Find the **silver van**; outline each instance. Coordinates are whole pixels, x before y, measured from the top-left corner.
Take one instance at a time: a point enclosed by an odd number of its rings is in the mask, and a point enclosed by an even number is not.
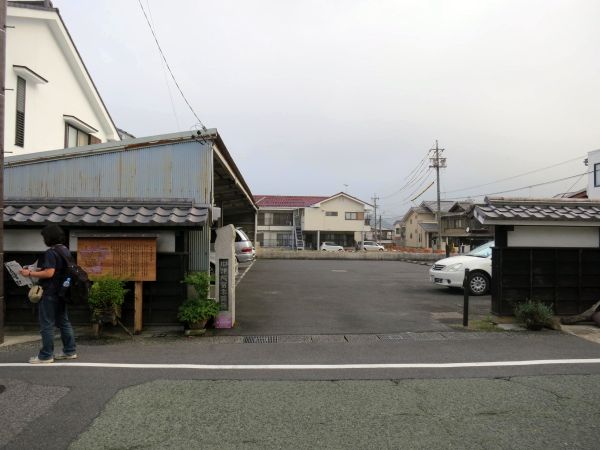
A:
[[[248,237],[245,233],[241,228],[236,228],[235,246],[235,250],[236,258],[238,262],[245,262],[254,260],[256,256],[256,252],[254,247],[252,243]]]

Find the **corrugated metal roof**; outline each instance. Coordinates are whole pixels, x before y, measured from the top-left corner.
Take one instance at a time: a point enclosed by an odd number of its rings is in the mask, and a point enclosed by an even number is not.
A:
[[[90,226],[197,226],[206,222],[208,217],[208,208],[193,205],[191,200],[171,199],[161,199],[145,200],[133,199],[123,200],[101,199],[94,201],[83,199],[5,199],[4,220],[5,225],[43,225],[52,223],[66,225]]]
[[[475,217],[484,224],[507,224],[529,222],[542,224],[548,222],[563,222],[567,224],[586,223],[600,223],[600,203],[583,199],[543,199],[503,198],[491,198],[486,200],[486,205],[475,206]]]

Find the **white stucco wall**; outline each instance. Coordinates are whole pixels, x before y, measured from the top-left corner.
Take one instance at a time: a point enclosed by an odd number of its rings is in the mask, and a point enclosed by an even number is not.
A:
[[[569,227],[539,226],[515,226],[513,231],[507,231],[508,247],[587,247],[596,248],[600,246],[600,232],[598,227]]]
[[[596,168],[595,165],[598,164],[600,169],[600,150],[595,151],[589,152],[588,157],[588,164],[587,168],[589,173],[588,176],[588,184],[587,191],[589,199],[600,199],[600,172],[596,178],[598,182],[599,186],[595,186],[595,179],[594,172]]]
[[[65,123],[63,115],[72,115],[100,131],[92,134],[104,142],[111,140],[120,140],[95,91],[91,91],[80,61],[75,61],[72,54],[73,46],[61,36],[64,29],[56,12],[8,7],[7,25],[15,28],[7,28],[6,71],[6,87],[14,90],[6,91],[5,135],[5,150],[15,155],[47,150],[64,148],[65,138]],[[37,84],[27,80],[26,85],[25,132],[24,147],[15,146],[16,104],[17,75],[12,65],[26,66],[49,82]]]
[[[364,219],[360,220],[345,220],[345,213],[348,212],[366,213],[364,204],[343,196],[340,196],[333,199],[322,202],[320,207],[313,207],[305,208],[304,231],[345,231],[359,233],[365,232],[370,230],[369,226],[365,225]],[[326,216],[327,211],[337,212],[338,216]]]
[[[47,248],[41,235],[42,228],[26,229],[21,230],[15,229],[8,229],[4,230],[4,252],[44,252]],[[157,253],[171,253],[175,252],[175,231],[149,231],[149,233],[158,235],[157,240]],[[70,237],[69,247],[71,251],[77,251],[77,231],[72,231]],[[86,233],[86,230],[80,230],[80,233]],[[102,233],[106,235],[111,233]]]

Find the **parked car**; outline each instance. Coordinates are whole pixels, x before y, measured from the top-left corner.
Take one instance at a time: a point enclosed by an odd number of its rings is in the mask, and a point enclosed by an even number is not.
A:
[[[238,262],[245,262],[254,260],[256,256],[256,252],[254,247],[252,243],[248,237],[245,233],[241,228],[236,228],[235,247],[235,252],[236,258]]]
[[[344,249],[342,246],[338,245],[333,242],[322,242],[320,249],[322,251],[344,251]]]
[[[385,250],[384,246],[374,241],[367,241],[361,242],[359,241],[357,245],[357,250],[372,251],[383,251]]]
[[[492,254],[493,240],[476,248],[464,255],[455,256],[437,261],[430,269],[430,280],[435,284],[448,287],[463,287],[464,272],[467,268],[470,270],[469,275],[468,286],[470,294],[475,296],[487,294],[491,286],[492,262],[491,258]]]

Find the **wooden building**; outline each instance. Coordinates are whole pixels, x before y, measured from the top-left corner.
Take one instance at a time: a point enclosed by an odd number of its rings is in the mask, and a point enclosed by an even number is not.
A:
[[[552,305],[557,315],[577,314],[585,310],[600,299],[600,200],[564,199],[488,198],[485,205],[477,206],[474,211],[475,218],[485,225],[493,225],[495,229],[495,245],[492,256],[492,312],[499,315],[509,315],[513,313],[514,305],[527,299],[538,299]]]
[[[5,195],[4,225],[5,229],[5,261],[16,260],[30,265],[46,248],[40,235],[41,228],[50,223],[60,224],[67,232],[71,251],[77,252],[81,239],[99,238],[118,239],[151,238],[156,242],[156,280],[144,282],[143,315],[145,324],[175,324],[177,309],[186,296],[184,287],[180,282],[187,271],[205,271],[209,269],[211,227],[232,224],[243,227],[249,236],[255,236],[256,208],[250,191],[216,129],[200,133],[186,132],[10,157],[5,159],[4,183]],[[17,288],[11,278],[5,276],[6,324],[25,324],[37,322],[35,307],[26,301],[26,288]],[[89,323],[89,313],[85,306],[72,312],[73,323]],[[132,291],[124,307],[124,321],[131,323],[133,315]]]

